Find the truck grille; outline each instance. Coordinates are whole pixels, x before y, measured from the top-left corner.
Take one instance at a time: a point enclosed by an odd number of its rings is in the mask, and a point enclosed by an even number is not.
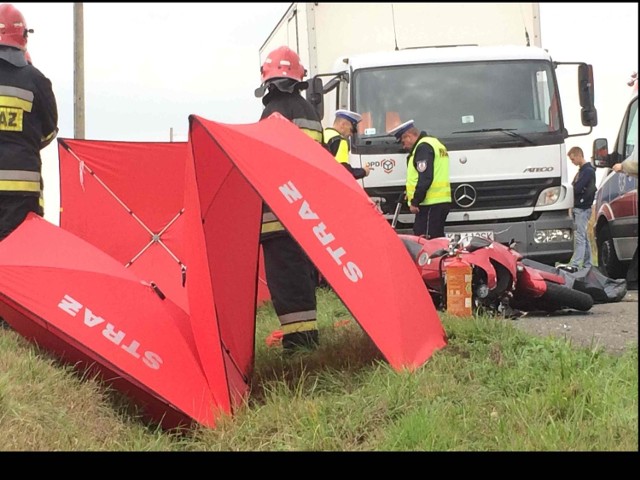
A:
[[[521,179],[464,183],[456,183],[451,185],[452,201],[452,211],[468,211],[489,210],[513,208],[533,207],[542,191],[547,188],[560,185],[560,177],[540,179]],[[470,203],[469,199],[464,198],[466,193],[470,196],[475,195],[475,201],[468,207],[460,206]]]
[[[455,183],[451,185],[452,199],[452,206],[451,211],[469,211],[490,210],[514,208],[533,207],[542,191],[547,188],[561,185],[560,178],[531,179],[518,179],[494,181],[462,183]],[[400,193],[405,187],[388,187],[366,188],[367,193],[373,197],[383,197],[387,200],[382,207],[383,213],[393,214]],[[475,192],[475,200],[471,206],[464,208],[456,203],[454,194],[457,188],[466,185],[473,187],[471,193]],[[408,213],[407,202],[403,202],[401,213]]]

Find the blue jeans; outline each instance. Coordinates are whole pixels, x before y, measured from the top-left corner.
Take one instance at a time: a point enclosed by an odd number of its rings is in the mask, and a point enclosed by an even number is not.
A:
[[[575,237],[574,252],[569,264],[570,265],[579,268],[588,268],[592,266],[591,257],[591,248],[587,232],[587,226],[592,213],[590,208],[586,209],[574,208],[573,213],[575,229]]]

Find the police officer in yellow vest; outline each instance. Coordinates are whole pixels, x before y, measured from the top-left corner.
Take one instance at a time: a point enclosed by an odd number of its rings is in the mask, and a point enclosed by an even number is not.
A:
[[[425,131],[419,131],[414,125],[414,120],[409,120],[388,132],[399,140],[405,150],[410,152],[407,162],[406,197],[410,212],[416,214],[413,229],[414,234],[418,236],[422,235],[428,238],[444,237],[445,222],[451,206],[451,192],[449,174],[449,156],[446,148],[437,138],[429,136]]]
[[[348,139],[357,132],[357,125],[362,119],[361,114],[347,110],[342,109],[336,111],[333,126],[329,127],[324,130],[324,142],[327,148],[337,160],[340,163],[351,173],[356,180],[368,176],[371,169],[367,163],[364,168],[352,167],[349,162],[349,144]]]

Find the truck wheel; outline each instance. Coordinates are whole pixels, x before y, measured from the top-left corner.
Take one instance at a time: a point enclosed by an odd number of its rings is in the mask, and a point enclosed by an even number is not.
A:
[[[598,266],[602,273],[608,277],[614,279],[623,278],[627,275],[624,267],[617,257],[611,236],[608,227],[606,226],[599,232],[597,241],[598,261]]]
[[[594,303],[593,298],[589,294],[561,285],[547,281],[545,281],[547,289],[545,293],[539,298],[539,306],[541,310],[549,312],[555,311],[564,308],[569,308],[581,311],[586,311],[590,310]]]

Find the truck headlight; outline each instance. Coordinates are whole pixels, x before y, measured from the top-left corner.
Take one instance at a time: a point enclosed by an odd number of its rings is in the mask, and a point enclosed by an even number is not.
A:
[[[544,243],[559,242],[572,241],[572,235],[570,229],[548,229],[546,230],[536,230],[534,234],[534,242],[539,244]]]
[[[555,204],[559,200],[561,192],[561,187],[551,187],[546,189],[541,192],[536,203],[536,207],[547,206]]]

